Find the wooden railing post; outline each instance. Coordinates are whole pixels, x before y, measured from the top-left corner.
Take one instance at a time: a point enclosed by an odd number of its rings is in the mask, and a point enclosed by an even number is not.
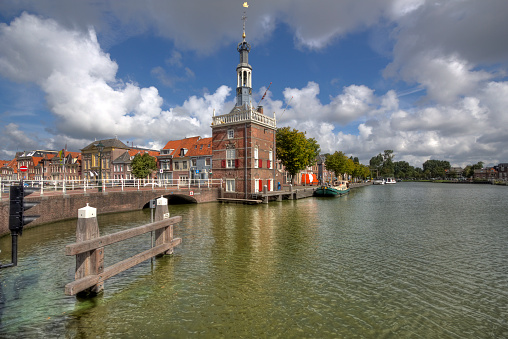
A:
[[[168,199],[162,196],[156,200],[155,218],[155,222],[170,218],[170,215],[168,207]],[[155,246],[160,245],[166,243],[171,243],[173,240],[173,226],[172,224],[168,226],[155,231]],[[163,254],[173,254],[173,247],[169,247],[171,248]]]
[[[76,255],[76,267],[75,278],[76,280],[90,275],[98,275],[102,273],[104,268],[104,246],[87,252]],[[87,202],[87,206],[78,210],[78,218],[76,232],[76,241],[77,243],[92,239],[99,237],[99,229],[96,214],[96,208],[90,207]],[[87,295],[100,293],[103,289],[103,282],[99,282],[99,283],[79,293]]]

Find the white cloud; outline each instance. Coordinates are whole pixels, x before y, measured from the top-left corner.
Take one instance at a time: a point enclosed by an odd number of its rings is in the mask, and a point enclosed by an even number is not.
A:
[[[100,138],[116,135],[121,138],[128,138],[168,140],[172,138],[182,138],[190,135],[209,134],[212,108],[222,109],[230,89],[224,86],[220,87],[214,94],[205,94],[203,98],[191,97],[182,106],[169,110],[162,110],[163,100],[155,87],[141,88],[133,83],[124,83],[116,78],[118,66],[109,56],[101,50],[94,31],[90,30],[87,35],[62,28],[54,20],[41,18],[24,13],[10,25],[2,25],[0,29],[0,43],[6,47],[0,54],[0,74],[16,81],[35,82],[46,94],[46,98],[49,108],[57,118],[55,133],[71,135],[78,139],[95,137]]]

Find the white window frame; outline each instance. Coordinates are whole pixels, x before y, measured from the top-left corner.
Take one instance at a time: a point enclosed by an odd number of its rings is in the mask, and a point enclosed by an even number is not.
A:
[[[273,169],[273,151],[270,150],[269,153],[270,169]]]
[[[259,193],[259,180],[261,179],[255,179],[255,188],[254,192],[257,193]]]
[[[254,168],[258,168],[258,162],[259,164],[258,158],[259,160],[259,150],[257,146],[256,146],[254,150]]]
[[[237,150],[233,148],[231,149],[227,149],[226,152],[226,168],[235,168],[236,151]]]
[[[189,179],[188,175],[180,175],[178,180],[179,186],[186,185],[188,184],[189,180]]]
[[[234,129],[228,129],[227,131],[227,135],[228,139],[230,139],[234,138]]]
[[[235,179],[226,179],[226,192],[235,192]]]

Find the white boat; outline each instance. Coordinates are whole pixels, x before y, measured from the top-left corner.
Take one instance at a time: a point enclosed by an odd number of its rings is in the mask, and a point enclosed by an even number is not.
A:
[[[383,185],[385,184],[385,180],[383,179],[375,179],[373,182],[374,185]]]
[[[397,181],[393,178],[389,177],[390,178],[386,178],[385,183],[386,184],[395,184],[396,182]]]

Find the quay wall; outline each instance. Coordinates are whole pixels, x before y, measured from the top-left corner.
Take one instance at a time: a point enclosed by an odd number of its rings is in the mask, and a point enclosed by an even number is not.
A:
[[[85,207],[87,203],[92,207],[97,208],[97,213],[102,214],[143,209],[151,200],[159,197],[162,195],[168,198],[170,204],[173,199],[185,200],[189,202],[200,203],[216,201],[219,196],[219,190],[216,188],[206,188],[196,189],[192,188],[190,189],[168,190],[164,189],[103,192],[98,192],[83,194],[66,194],[35,196],[33,194],[25,198],[26,202],[36,201],[41,203],[25,212],[25,215],[41,215],[37,219],[24,227],[31,227],[46,223],[62,220],[77,218],[79,208]],[[10,233],[9,228],[9,198],[0,201],[0,236]]]

